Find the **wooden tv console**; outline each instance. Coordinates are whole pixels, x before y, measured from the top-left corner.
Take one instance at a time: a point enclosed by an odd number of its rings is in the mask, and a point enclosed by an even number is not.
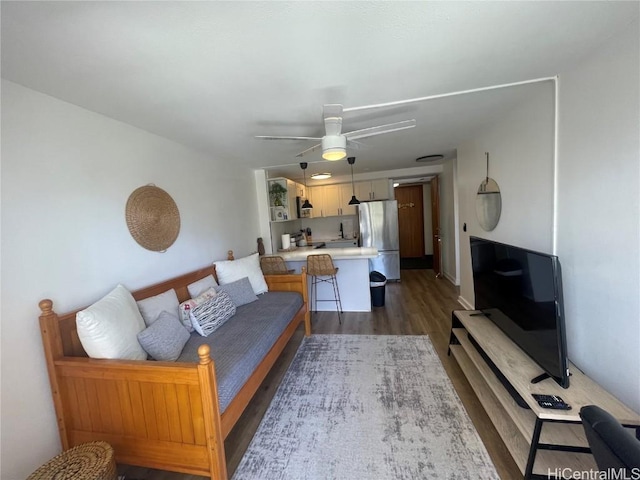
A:
[[[549,378],[535,384],[530,383],[532,379],[544,372],[490,320],[478,312],[461,310],[452,312],[452,327],[449,347],[494,425],[524,476],[525,480],[532,478],[554,478],[571,477],[573,472],[598,471],[589,449],[579,415],[581,407],[587,405],[597,405],[609,412],[625,426],[636,429],[636,435],[640,437],[640,416],[622,403],[589,378],[576,367],[570,363],[570,386],[566,390]],[[470,335],[507,380],[526,402],[530,410],[519,406],[470,340]],[[540,407],[533,397],[534,393],[558,395],[571,406],[571,410],[554,410]]]

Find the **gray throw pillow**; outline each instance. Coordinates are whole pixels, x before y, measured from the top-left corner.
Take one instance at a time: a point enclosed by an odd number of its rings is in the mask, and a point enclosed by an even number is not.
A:
[[[258,300],[258,298],[254,292],[248,277],[243,278],[227,284],[216,286],[215,289],[218,292],[227,292],[233,303],[238,307],[252,302]]]
[[[176,315],[163,311],[159,316],[149,327],[137,334],[138,341],[144,350],[154,359],[160,361],[175,361],[180,355],[184,346],[190,337],[189,333],[181,323]]]

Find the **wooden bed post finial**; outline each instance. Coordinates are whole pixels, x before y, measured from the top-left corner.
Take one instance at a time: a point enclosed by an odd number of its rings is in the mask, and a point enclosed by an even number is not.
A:
[[[205,344],[204,344],[199,347],[198,348],[198,353],[200,360],[199,364],[204,365],[208,364],[212,362],[210,355],[210,349],[209,345]]]
[[[50,315],[53,311],[53,304],[52,300],[48,299],[44,299],[39,302],[39,308],[41,309],[42,313],[43,316]]]
[[[233,250],[228,250],[227,254],[228,252],[227,259],[230,260],[234,260]]]

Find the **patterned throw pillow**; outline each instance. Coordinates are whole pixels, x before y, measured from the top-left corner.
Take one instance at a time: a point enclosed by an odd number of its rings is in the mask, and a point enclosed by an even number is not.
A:
[[[197,306],[191,310],[190,314],[193,327],[201,336],[208,336],[221,326],[236,313],[236,307],[229,295],[225,292],[220,292],[216,296]]]
[[[191,310],[210,299],[215,297],[217,293],[214,288],[210,288],[197,297],[193,298],[179,304],[180,320],[184,327],[190,332],[194,331],[190,315]]]

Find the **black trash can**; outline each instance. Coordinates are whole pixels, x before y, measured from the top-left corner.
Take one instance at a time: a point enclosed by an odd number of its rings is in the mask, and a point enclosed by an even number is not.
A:
[[[371,271],[370,274],[370,288],[372,307],[383,307],[385,304],[385,288],[387,279],[383,274],[377,271]]]

